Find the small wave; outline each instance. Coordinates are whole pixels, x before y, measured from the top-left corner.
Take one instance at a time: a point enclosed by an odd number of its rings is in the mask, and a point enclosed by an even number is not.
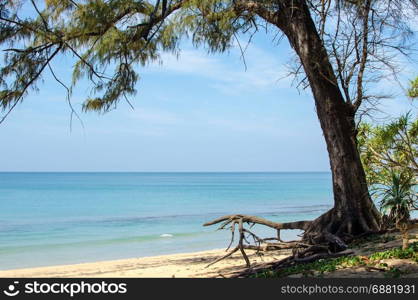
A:
[[[4,222],[0,223],[0,233],[11,233],[22,230],[23,231],[31,231],[34,226],[55,225],[53,226],[61,225],[65,226],[69,224],[80,226],[98,226],[130,226],[145,223],[151,224],[155,222],[165,222],[175,219],[193,218],[208,219],[215,218],[220,216],[235,213],[232,211],[219,211],[214,212],[189,214],[170,214],[158,216],[136,216],[100,217],[86,217],[66,219],[39,220]],[[331,205],[319,204],[315,205],[288,206],[276,207],[269,211],[260,210],[253,210],[234,212],[251,215],[272,216],[287,214],[301,214],[322,212],[332,207]]]
[[[136,243],[147,243],[157,241],[162,239],[160,238],[169,238],[174,237],[174,235],[178,238],[183,238],[199,236],[207,234],[206,232],[186,232],[182,233],[169,234],[167,233],[160,235],[149,235],[137,236],[117,237],[108,239],[90,240],[84,240],[64,242],[52,243],[33,243],[21,245],[14,245],[8,246],[0,245],[0,255],[5,254],[18,253],[31,251],[35,251],[47,249],[61,249],[65,248],[69,249],[76,248],[92,247],[107,246]]]
[[[165,238],[170,238],[174,236],[172,234],[168,234],[164,233],[166,234],[161,234],[160,237]]]

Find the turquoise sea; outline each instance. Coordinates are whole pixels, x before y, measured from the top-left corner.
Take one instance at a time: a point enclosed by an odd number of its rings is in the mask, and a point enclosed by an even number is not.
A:
[[[276,221],[288,221],[315,218],[332,206],[331,173],[0,173],[0,270],[96,261],[196,251],[227,247],[230,236],[229,231],[216,231],[216,227],[202,227],[203,223],[226,214],[239,213],[256,215]],[[298,232],[290,231],[282,233],[285,238],[293,239]],[[266,229],[257,228],[260,234],[275,234]]]

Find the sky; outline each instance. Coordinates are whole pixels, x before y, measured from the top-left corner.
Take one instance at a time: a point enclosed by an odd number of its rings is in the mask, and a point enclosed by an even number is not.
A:
[[[325,144],[316,114],[312,97],[309,91],[299,91],[293,86],[291,78],[285,78],[293,53],[285,39],[278,45],[271,42],[271,36],[259,33],[245,53],[246,69],[238,47],[231,49],[229,53],[210,55],[203,49],[194,49],[185,42],[179,59],[170,54],[163,54],[163,65],[156,63],[140,69],[141,79],[137,86],[138,94],[130,99],[134,109],[122,101],[116,110],[103,114],[81,112],[81,104],[90,92],[86,80],[77,86],[72,97],[72,103],[80,114],[84,127],[75,118],[70,129],[70,110],[65,98],[65,90],[54,81],[50,74],[46,74],[38,92],[33,92],[14,110],[0,127],[0,171],[109,172],[219,172],[329,171],[329,162]],[[379,83],[381,89],[386,89],[396,96],[381,105],[381,109],[395,116],[412,109],[401,88],[393,81]],[[74,60],[61,56],[53,62],[53,67],[60,78],[69,83]],[[404,61],[402,83],[416,76],[416,65]]]

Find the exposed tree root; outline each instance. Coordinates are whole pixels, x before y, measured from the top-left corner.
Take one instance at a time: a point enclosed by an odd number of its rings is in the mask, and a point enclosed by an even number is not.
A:
[[[208,226],[222,223],[218,229],[218,230],[227,229],[231,229],[231,242],[226,250],[228,253],[212,262],[208,266],[212,265],[230,256],[239,250],[244,258],[248,269],[251,265],[247,255],[244,249],[250,249],[260,251],[265,251],[285,249],[292,249],[300,247],[308,247],[310,246],[297,241],[287,242],[283,242],[280,237],[280,229],[297,229],[306,230],[312,222],[308,221],[304,221],[285,223],[277,223],[259,217],[243,215],[229,215],[217,219],[211,222],[205,223],[204,226]],[[259,237],[254,233],[248,229],[244,228],[245,223],[251,227],[257,224],[266,226],[277,230],[277,238],[272,238],[264,239]],[[239,238],[237,246],[228,252],[234,241],[235,233],[237,225],[238,225]],[[249,239],[253,239],[254,245],[249,242]]]
[[[242,215],[227,215],[214,220],[210,222],[204,224],[203,226],[207,226],[214,225],[219,223],[224,222],[219,229],[223,229],[229,224],[235,221],[240,220],[244,223],[248,223],[264,225],[278,230],[283,229],[299,229],[304,230],[308,229],[309,225],[311,225],[312,221],[301,221],[284,223],[280,223],[274,222],[258,217],[254,216]]]
[[[332,210],[313,221],[304,221],[281,223],[273,222],[260,217],[244,215],[229,215],[221,217],[215,220],[204,224],[204,226],[208,226],[220,224],[218,230],[225,229],[231,230],[231,240],[226,250],[226,254],[212,262],[208,266],[212,265],[240,251],[245,261],[248,272],[254,272],[258,271],[251,267],[250,261],[245,251],[247,249],[256,250],[256,252],[288,249],[292,249],[293,255],[281,261],[260,266],[263,268],[272,267],[274,268],[287,266],[287,264],[302,263],[309,262],[320,258],[337,257],[343,255],[347,255],[346,249],[348,248],[346,241],[351,240],[354,236],[347,232],[354,232],[354,227],[362,225],[356,224],[349,219],[339,223],[332,218]],[[300,241],[294,241],[286,242],[281,240],[280,233],[281,229],[297,229],[305,231]],[[263,238],[260,237],[250,230],[256,224],[265,226],[277,230],[277,237]],[[229,250],[234,242],[235,233],[238,228],[239,237],[237,245],[231,250]],[[366,234],[373,232],[370,229]],[[246,229],[244,225],[249,225]],[[257,265],[257,269],[261,267]]]

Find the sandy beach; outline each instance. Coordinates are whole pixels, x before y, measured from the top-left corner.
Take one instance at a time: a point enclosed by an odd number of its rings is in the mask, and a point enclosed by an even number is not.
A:
[[[0,271],[0,278],[122,278],[219,278],[228,277],[229,273],[245,268],[245,262],[239,252],[207,268],[207,265],[226,254],[224,249],[206,251],[126,259],[66,265]],[[402,239],[398,232],[386,233],[386,238],[379,241],[368,241],[360,247],[354,247],[350,249],[357,255],[363,258],[375,252],[401,247]],[[351,277],[355,278],[366,277],[385,277],[386,273],[377,269],[362,265],[339,269],[333,272],[325,273],[322,277]],[[404,277],[418,278],[418,266],[414,260],[391,258],[379,261],[390,266],[405,271]],[[279,260],[291,255],[291,250],[270,251],[258,256],[255,251],[246,250],[252,265]],[[409,243],[418,242],[418,228],[412,228],[409,232]],[[300,277],[304,274],[297,274],[290,277]]]
[[[82,278],[99,278],[114,277],[127,278],[131,277],[136,278],[165,278],[169,277],[182,278],[197,278],[220,277],[232,271],[245,267],[245,263],[239,252],[228,258],[208,267],[206,266],[219,257],[225,255],[225,249],[198,252],[137,258],[68,265],[54,266],[34,268],[0,271],[0,277],[5,278],[17,277],[22,278],[31,278],[35,277],[50,278],[69,278],[73,277]],[[280,259],[290,255],[290,251],[275,251],[267,253],[262,256],[257,255],[252,251],[248,251],[249,257],[252,263],[257,263],[268,262]]]

